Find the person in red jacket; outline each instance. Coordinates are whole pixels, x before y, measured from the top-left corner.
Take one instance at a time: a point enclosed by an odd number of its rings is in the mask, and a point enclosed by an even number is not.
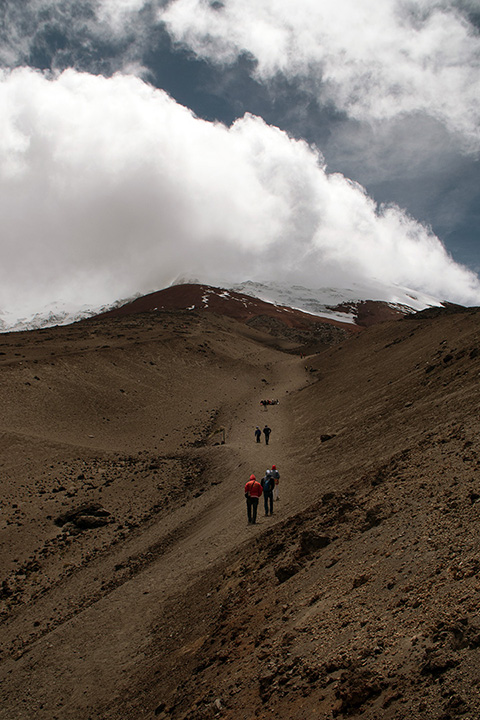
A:
[[[255,524],[256,522],[258,503],[259,499],[263,492],[262,486],[256,479],[255,475],[253,473],[245,486],[245,493],[247,508],[248,524]]]

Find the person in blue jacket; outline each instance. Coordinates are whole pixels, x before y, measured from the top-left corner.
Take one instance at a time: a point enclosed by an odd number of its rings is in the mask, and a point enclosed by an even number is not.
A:
[[[272,515],[273,513],[273,502],[274,480],[271,469],[268,469],[265,474],[261,481],[261,486],[262,484],[264,498],[265,516]]]

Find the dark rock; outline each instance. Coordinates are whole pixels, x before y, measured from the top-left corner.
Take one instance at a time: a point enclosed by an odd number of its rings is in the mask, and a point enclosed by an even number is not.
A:
[[[284,552],[285,548],[285,544],[280,541],[279,542],[275,542],[271,545],[267,546],[266,553],[268,558],[272,558],[277,556]]]
[[[13,594],[13,590],[9,587],[8,582],[4,580],[1,584],[0,591],[0,599],[4,599],[9,597]]]
[[[436,677],[442,674],[447,670],[456,666],[458,663],[451,653],[443,649],[428,649],[425,654],[424,661],[421,666],[421,674]]]
[[[110,513],[103,508],[99,503],[91,503],[89,504],[84,504],[75,509],[66,512],[56,518],[54,522],[58,527],[62,527],[68,523],[71,523],[78,528],[83,529],[98,527],[108,524],[110,516]]]
[[[353,588],[357,588],[360,587],[365,584],[370,580],[370,576],[366,574],[362,574],[354,579],[353,582]]]
[[[266,702],[270,698],[272,691],[272,684],[275,678],[275,672],[269,669],[265,669],[261,674],[259,678],[259,683],[260,697],[262,702]]]
[[[329,504],[335,497],[336,499],[336,494],[333,492],[328,492],[330,493],[325,493],[322,497],[322,503],[325,504]]]
[[[353,668],[342,674],[340,680],[340,684],[336,692],[336,696],[342,702],[338,711],[348,714],[358,711],[364,703],[373,698],[378,696],[388,685],[381,677],[368,670],[360,670],[357,668]]]
[[[365,520],[365,524],[361,530],[366,531],[381,524],[384,519],[385,515],[383,508],[379,505],[374,507],[370,508],[366,511]]]
[[[86,515],[79,515],[73,521],[77,528],[84,529],[89,529],[104,526],[108,524],[109,520],[104,517],[98,517]]]
[[[324,548],[330,544],[330,538],[324,535],[320,535],[313,531],[306,531],[301,534],[299,551],[300,555],[306,555],[316,551],[317,550]]]
[[[335,438],[335,434],[324,434],[320,435],[320,440],[322,443],[326,442],[331,439]]]
[[[63,532],[67,534],[69,533],[75,535],[75,534],[79,534],[81,532],[81,528],[79,528],[73,521],[69,521],[63,525],[62,528]]]
[[[301,570],[301,566],[297,563],[293,561],[282,565],[275,568],[275,574],[280,584],[284,582],[293,576]]]

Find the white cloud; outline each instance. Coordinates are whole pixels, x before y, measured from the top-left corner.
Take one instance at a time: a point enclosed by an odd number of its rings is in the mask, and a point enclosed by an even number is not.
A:
[[[99,0],[98,7],[96,12],[98,20],[109,24],[114,31],[120,34],[124,32],[126,27],[130,26],[132,20],[139,11],[142,10],[146,3],[146,0]]]
[[[140,75],[144,71],[139,60],[145,45],[145,39],[150,29],[141,12],[149,3],[145,0],[50,0],[23,0],[19,3],[14,0],[6,0],[0,28],[0,66],[11,68],[20,65],[34,63],[45,63],[62,68],[71,63],[89,64],[91,69],[96,63],[99,69],[106,74],[120,68],[132,72],[137,68]]]
[[[152,28],[152,9],[157,8],[157,23],[164,23],[174,40],[187,46],[204,59],[223,64],[233,63],[243,53],[249,53],[257,62],[256,77],[266,83],[280,73],[319,99],[321,105],[330,103],[353,119],[363,122],[387,122],[412,114],[424,114],[441,123],[452,133],[462,138],[464,152],[478,154],[480,147],[480,36],[467,19],[469,11],[479,10],[477,0],[301,0],[292,7],[291,0],[225,0],[221,3],[192,0],[84,0],[80,5],[74,0],[26,0],[22,4],[7,3],[1,32],[0,63],[7,67],[27,61],[37,41],[42,46],[53,26],[68,37],[70,46],[81,40],[72,52],[58,50],[58,67],[64,67],[66,58],[89,56],[93,64],[97,55],[87,52],[99,42],[120,42],[116,57],[96,59],[103,74],[114,68],[141,76],[145,71],[140,61]]]
[[[245,116],[229,128],[197,119],[190,111],[137,78],[118,75],[108,79],[70,70],[50,79],[37,72],[24,68],[0,74],[0,213],[2,218],[0,282],[0,308],[8,312],[34,310],[54,300],[94,305],[163,287],[182,274],[191,274],[207,282],[223,284],[272,277],[313,286],[351,280],[364,281],[372,277],[422,290],[438,297],[469,304],[480,303],[480,285],[477,276],[452,261],[437,238],[397,208],[378,209],[362,188],[339,174],[328,174],[321,158],[313,149],[253,116]]]
[[[480,147],[480,37],[457,7],[466,4],[437,0],[324,0],[301,0],[292,8],[291,0],[224,0],[222,9],[217,9],[203,0],[174,0],[157,15],[165,23],[175,40],[186,45],[201,57],[220,63],[231,63],[242,53],[250,53],[258,63],[256,73],[260,80],[267,81],[279,73],[295,79],[324,102],[329,101],[352,118],[362,121],[386,121],[410,113],[424,113],[442,122],[450,131],[462,137],[465,151],[477,153]]]

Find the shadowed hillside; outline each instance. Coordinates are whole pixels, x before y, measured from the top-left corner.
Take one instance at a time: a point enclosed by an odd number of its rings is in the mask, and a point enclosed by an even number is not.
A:
[[[456,310],[430,317],[420,314],[369,328],[303,360],[297,354],[306,344],[214,313],[172,310],[90,320],[64,328],[5,335],[1,339],[0,371],[2,475],[1,664],[0,717],[9,720],[180,718],[296,718],[477,719],[480,710],[479,536],[478,382],[480,370],[480,312]],[[281,472],[280,495],[272,517],[260,517],[257,526],[247,526],[243,487],[252,471],[259,477],[275,462]],[[272,430],[270,445],[254,443],[253,429],[268,423]],[[264,412],[259,401],[265,398],[280,400]]]

